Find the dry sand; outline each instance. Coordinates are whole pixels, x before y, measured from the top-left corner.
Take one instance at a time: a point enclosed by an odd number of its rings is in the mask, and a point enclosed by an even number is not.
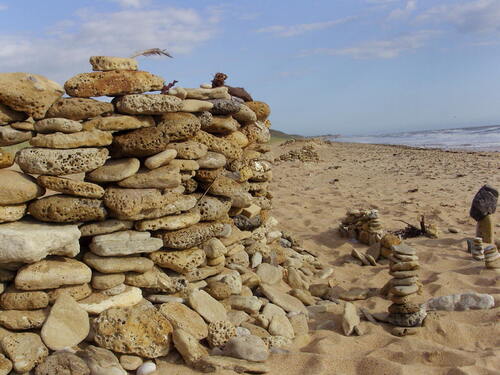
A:
[[[353,302],[358,308],[363,307],[372,312],[386,312],[390,302],[376,293],[389,279],[387,263],[372,267],[360,267],[351,257],[346,238],[341,238],[336,229],[340,220],[350,208],[378,208],[384,229],[395,230],[405,226],[400,220],[417,224],[419,216],[424,213],[428,221],[438,225],[442,233],[437,240],[424,237],[409,239],[405,242],[416,247],[421,265],[420,277],[425,289],[417,302],[423,302],[432,297],[472,291],[494,295],[496,306],[500,303],[499,275],[485,269],[483,262],[474,261],[466,251],[465,238],[474,237],[475,223],[468,215],[471,200],[478,189],[486,183],[500,188],[500,153],[486,152],[447,152],[439,150],[422,150],[393,146],[318,142],[315,146],[321,161],[304,163],[297,161],[280,162],[273,169],[274,214],[280,222],[280,227],[294,234],[304,242],[304,247],[318,251],[321,260],[334,268],[333,279],[339,291],[355,288],[370,289],[373,296],[365,300]],[[338,306],[316,317],[310,325],[310,336],[297,339],[295,350],[287,354],[273,354],[269,362],[273,374],[406,374],[410,375],[425,374],[500,374],[500,308],[476,311],[430,313],[424,325],[415,336],[397,337],[389,333],[389,326],[362,321],[363,337],[343,336],[340,320],[342,308]],[[285,146],[273,144],[273,152],[277,156],[289,150],[301,148],[305,143],[301,141]],[[356,249],[365,250],[366,245],[350,242]],[[448,233],[449,226],[460,230],[457,234]],[[500,238],[500,224],[495,227]],[[500,223],[500,216],[497,211],[496,222]]]

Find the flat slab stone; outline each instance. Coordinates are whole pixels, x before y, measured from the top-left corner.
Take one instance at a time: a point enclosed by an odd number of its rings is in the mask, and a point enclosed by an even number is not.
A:
[[[133,58],[114,57],[108,56],[91,56],[89,61],[94,71],[100,71],[123,70],[138,70],[138,65],[137,60]]]
[[[106,161],[104,165],[94,170],[86,175],[86,179],[90,181],[97,182],[113,182],[120,181],[136,174],[140,167],[140,161],[135,158],[125,158],[123,159],[111,159]]]
[[[33,134],[31,131],[24,131],[16,129],[10,126],[0,126],[0,146],[7,146],[19,144],[29,140],[32,138]]]
[[[82,237],[94,236],[111,233],[123,230],[132,229],[134,223],[131,221],[120,220],[114,219],[108,219],[108,220],[85,224],[79,227],[80,232]]]
[[[49,175],[65,175],[85,172],[93,170],[103,165],[108,157],[108,150],[104,148],[81,148],[66,150],[59,150],[40,148],[26,148],[17,152],[16,157],[16,162],[24,172],[32,174]]]
[[[78,303],[82,309],[93,315],[97,315],[111,308],[122,308],[137,305],[142,299],[142,291],[140,288],[132,287],[127,287],[122,293],[112,296],[108,296],[101,293],[94,293],[85,299],[78,301]]]
[[[172,215],[161,217],[161,218],[145,220],[135,223],[135,228],[140,231],[169,230],[176,230],[188,227],[198,223],[201,218],[199,211],[194,209],[184,213],[177,215]]]
[[[174,231],[163,232],[161,236],[165,247],[176,249],[186,249],[194,247],[211,238],[214,237],[220,236],[225,226],[221,223],[214,222],[216,223],[200,223],[193,225],[190,227]]]
[[[26,204],[22,204],[18,205],[0,206],[0,223],[11,222],[17,221],[21,219],[22,219],[26,212],[27,206]]]
[[[161,90],[163,86],[164,80],[160,77],[144,71],[108,71],[106,72],[82,73],[69,79],[64,85],[67,94],[74,97],[81,97],[86,98],[104,96],[115,96],[141,93],[145,92]]]
[[[49,353],[48,349],[43,343],[39,335],[32,333],[18,333],[5,336],[0,342],[3,351],[12,362],[15,373],[24,373],[29,372],[39,364],[42,363]]]
[[[17,111],[13,110],[4,104],[0,103],[0,125],[3,125],[8,124],[13,122],[22,121],[26,120],[28,117],[28,115],[22,112]]]
[[[33,264],[27,265],[18,270],[15,280],[15,287],[21,290],[34,290],[53,289],[68,285],[74,285],[87,283],[91,281],[92,273],[91,269],[85,264],[74,259],[61,257],[53,259],[45,259]]]
[[[307,310],[301,301],[294,297],[288,294],[282,292],[276,288],[272,286],[264,284],[260,286],[260,289],[265,296],[272,302],[283,309],[288,312],[301,312],[307,314]]]
[[[220,321],[227,321],[227,313],[223,305],[204,291],[200,290],[193,290],[188,298],[189,305],[209,323]]]
[[[159,249],[163,246],[163,241],[158,238],[151,238],[151,234],[148,232],[142,232],[127,230],[102,235],[94,236],[89,246],[92,252],[101,256],[119,256],[143,253],[149,253]]]
[[[39,134],[30,140],[30,144],[35,147],[49,148],[54,149],[72,149],[82,147],[97,147],[110,145],[112,142],[112,137],[111,133],[95,129],[88,131],[84,131],[67,134],[58,132],[51,134]]]
[[[181,177],[179,169],[171,164],[151,170],[147,169],[139,171],[138,173],[123,180],[117,183],[119,186],[129,188],[155,188],[162,189],[175,188],[181,184]]]
[[[28,263],[33,263],[43,259],[49,255],[58,255],[72,257],[79,253],[80,247],[79,243],[80,233],[76,225],[47,224],[28,220],[23,220],[18,222],[3,224],[0,225],[0,263],[9,263],[13,262]]]
[[[47,317],[47,314],[45,310],[39,309],[41,310],[8,310],[0,311],[0,325],[8,329],[17,330],[26,330],[40,328],[43,324]]]
[[[0,102],[6,105],[10,108],[16,111],[24,112],[35,119],[42,119],[51,105],[64,94],[64,89],[58,84],[41,75],[25,73],[0,73]]]
[[[111,273],[134,272],[143,273],[153,269],[154,264],[151,260],[144,257],[102,257],[92,253],[93,252],[86,252],[83,258],[83,261],[92,268],[102,273]]]
[[[48,348],[52,350],[60,350],[77,345],[87,337],[90,327],[88,313],[71,297],[66,294],[62,294],[56,301],[52,307],[48,316],[41,330],[41,336],[43,341]]]
[[[41,221],[63,223],[70,223],[88,221],[104,220],[107,216],[107,212],[103,204],[102,200],[96,199],[69,196],[67,195],[53,195],[42,198],[31,203],[28,207],[30,214],[37,219]]]
[[[89,198],[102,198],[105,192],[103,188],[99,185],[87,182],[74,180],[68,178],[53,176],[40,176],[36,179],[39,185],[51,190],[74,196],[77,196]]]
[[[77,121],[65,118],[48,118],[38,121],[34,125],[34,130],[39,133],[46,134],[58,132],[67,133],[71,133],[80,132],[83,128],[81,123]]]
[[[96,129],[108,131],[116,131],[131,130],[135,129],[155,126],[155,122],[152,116],[140,116],[118,115],[110,115],[112,116],[101,117],[97,117],[83,123],[83,130],[89,130]]]
[[[105,114],[112,113],[114,109],[112,103],[99,101],[94,99],[82,98],[60,98],[50,107],[46,114],[45,118],[63,118],[77,121],[84,120]]]
[[[11,170],[0,170],[0,179],[2,186],[0,190],[0,205],[12,205],[24,203],[45,194],[45,189],[37,185],[36,181],[33,177],[23,173]]]
[[[146,94],[142,95],[126,95],[121,97],[116,101],[115,106],[118,112],[128,114],[160,115],[166,112],[178,112],[181,108],[182,100],[174,96],[161,94]]]
[[[168,319],[175,329],[183,329],[198,340],[202,340],[208,336],[208,326],[199,314],[182,303],[175,302],[163,303],[159,308],[159,312]]]

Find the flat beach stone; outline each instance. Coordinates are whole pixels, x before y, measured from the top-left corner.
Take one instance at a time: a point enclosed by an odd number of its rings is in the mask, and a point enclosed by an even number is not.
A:
[[[467,293],[436,297],[429,299],[425,304],[428,311],[436,310],[453,311],[462,311],[476,309],[489,309],[495,307],[495,301],[492,295],[471,292]]]
[[[65,118],[48,118],[35,122],[34,126],[34,130],[39,133],[45,134],[58,132],[65,133],[71,133],[80,132],[83,128],[81,123],[77,121]]]
[[[418,290],[418,286],[416,285],[404,286],[394,285],[390,290],[390,292],[398,296],[408,296],[408,295],[416,293]]]
[[[201,216],[200,221],[213,221],[225,216],[229,211],[231,207],[231,201],[229,198],[217,197],[206,195],[203,197],[200,196],[196,206]]]
[[[27,119],[28,115],[25,113],[13,110],[4,104],[0,102],[0,125],[3,125],[8,124],[14,122],[23,121]]]
[[[404,255],[415,255],[416,253],[415,249],[403,243],[399,243],[401,244],[392,245],[391,248],[391,250],[395,253],[401,254]]]
[[[0,126],[0,146],[7,146],[19,144],[29,140],[32,138],[33,134],[31,131],[26,131],[18,130],[12,127],[7,125],[8,126]]]
[[[93,272],[92,277],[92,287],[95,289],[103,290],[112,288],[125,282],[125,273],[108,274],[104,274],[96,272]]]
[[[283,309],[288,312],[301,312],[307,314],[307,310],[301,301],[296,298],[292,296],[282,292],[275,287],[269,285],[263,284],[260,285],[260,289],[265,296],[272,302]]]
[[[102,293],[93,293],[88,297],[77,302],[80,306],[80,307],[92,315],[97,315],[102,313],[102,312],[111,308],[123,308],[133,306],[139,303],[143,298],[141,289],[127,286],[121,293],[110,296]]]
[[[28,265],[22,267],[17,273],[15,280],[15,287],[21,290],[31,290],[54,289],[66,285],[74,285],[87,283],[91,281],[92,273],[91,269],[83,263],[74,259],[59,257],[57,258],[47,259]]]
[[[143,273],[153,269],[154,264],[151,260],[144,257],[102,257],[92,253],[93,252],[87,252],[84,256],[83,261],[92,268],[102,273],[111,273],[134,272]]]
[[[43,341],[48,348],[52,350],[60,350],[77,345],[87,337],[90,328],[88,314],[73,298],[63,293],[56,301],[52,307],[48,316],[41,330],[41,336]]]
[[[16,333],[16,334],[5,336],[0,342],[3,351],[12,362],[13,364],[14,371],[18,373],[25,373],[31,371],[34,367],[43,362],[46,357],[48,356],[49,352],[47,348],[43,343],[39,335],[32,333]]]
[[[181,88],[184,92],[181,99],[196,99],[200,100],[217,99],[229,99],[230,97],[227,87],[219,87],[215,88]],[[169,94],[177,96],[179,88],[175,87],[169,90]]]
[[[241,125],[237,122],[232,116],[228,115],[226,116],[213,116],[212,122],[207,126],[202,126],[202,130],[211,133],[221,134],[225,134],[237,131]]]
[[[37,185],[35,179],[29,175],[11,170],[0,170],[0,181],[2,181],[2,189],[0,189],[0,205],[13,205],[27,202],[45,194],[45,189]]]
[[[235,113],[231,116],[241,124],[253,123],[253,122],[257,121],[257,116],[255,112],[246,105],[245,104],[241,104],[239,111]]]
[[[207,111],[211,110],[213,108],[213,104],[211,102],[203,100],[191,99],[184,99],[186,100],[182,100],[180,109],[179,110],[183,112],[194,113],[200,112]]]
[[[205,252],[203,250],[196,248],[177,251],[158,251],[154,252],[149,255],[150,259],[156,264],[161,267],[170,269],[179,273],[185,273],[194,270],[204,262],[206,258]]]
[[[35,375],[90,375],[90,370],[84,361],[75,354],[68,352],[56,352],[44,359],[44,362],[37,366],[35,370]]]
[[[86,179],[93,182],[113,182],[120,181],[126,178],[134,175],[139,170],[140,166],[140,161],[135,158],[126,158],[122,159],[110,159],[105,162],[104,165],[92,171],[86,175]]]
[[[11,222],[17,221],[21,219],[25,215],[27,207],[26,204],[21,204],[19,205],[0,206],[0,223]]]
[[[200,168],[209,169],[215,169],[220,168],[225,166],[227,160],[225,156],[222,154],[209,151],[205,156],[198,159],[197,161],[200,167]]]
[[[118,115],[114,114],[114,115],[103,117],[96,117],[83,123],[83,129],[88,130],[97,129],[105,131],[116,131],[131,130],[141,128],[151,127],[155,125],[154,120],[152,116],[140,116]]]
[[[185,213],[182,213],[178,215],[172,215],[161,217],[161,218],[145,220],[135,223],[135,229],[142,231],[169,230],[176,230],[185,228],[198,223],[200,221],[201,217],[200,213],[196,210],[192,210]]]
[[[54,195],[42,198],[31,203],[28,207],[30,214],[35,218],[41,221],[63,223],[72,223],[77,222],[102,220],[106,218],[107,213],[101,200],[95,199],[76,197],[64,195]]]
[[[172,335],[172,337],[175,348],[180,354],[187,365],[191,366],[196,363],[203,357],[208,356],[208,351],[204,346],[199,343],[199,340],[194,337],[183,329],[175,329]]]
[[[232,357],[246,360],[254,362],[265,362],[269,356],[269,352],[267,347],[264,342],[260,337],[252,335],[246,335],[244,336],[234,337],[229,340],[224,347],[223,354]]]
[[[197,142],[191,141],[184,142],[175,143],[177,142],[169,143],[168,148],[177,150],[177,159],[192,159],[196,160],[206,155],[208,151],[207,146],[203,144]]]
[[[143,273],[128,272],[125,277],[125,284],[136,287],[148,289],[148,290],[160,293],[176,293],[186,289],[187,283],[185,279],[181,277],[170,277],[162,270],[157,267],[153,267],[153,268]]]
[[[26,291],[18,290],[12,287],[9,287],[1,294],[0,299],[0,305],[3,309],[8,310],[33,310],[42,309],[48,306],[49,302],[48,294],[42,291]]]
[[[144,253],[149,253],[159,249],[163,246],[162,240],[157,238],[151,238],[151,234],[148,232],[140,232],[128,230],[95,236],[94,236],[89,246],[90,250],[94,253],[101,256],[120,256]]]
[[[121,355],[120,358],[120,363],[125,370],[133,371],[138,369],[143,363],[143,361],[141,357],[132,355]]]
[[[75,76],[66,81],[64,85],[67,94],[73,97],[81,97],[86,98],[104,96],[115,96],[141,93],[150,91],[161,90],[164,80],[160,77],[147,72],[139,71],[109,71],[105,72],[82,73]]]
[[[158,168],[167,164],[177,156],[177,151],[173,149],[167,149],[167,150],[160,152],[159,153],[149,157],[145,160],[144,164],[147,168],[151,170],[157,168]]]
[[[5,168],[7,168],[13,165],[14,161],[14,155],[10,152],[0,149],[0,169]]]
[[[16,111],[24,112],[35,119],[42,119],[51,105],[64,94],[64,89],[57,83],[37,74],[21,73],[0,73],[0,102],[3,104]]]
[[[39,176],[37,179],[39,186],[43,186],[47,189],[59,192],[70,195],[75,196],[90,198],[101,198],[104,194],[104,189],[99,185],[87,182],[74,180],[68,178],[53,176]]]
[[[127,373],[122,367],[119,362],[117,358],[112,351],[106,349],[91,345],[89,345],[82,351],[77,352],[77,355],[84,360],[90,370],[90,375],[127,375]]]
[[[144,94],[142,95],[126,95],[121,97],[116,101],[115,106],[118,112],[128,114],[160,115],[166,112],[175,112],[180,111],[182,100],[174,96],[159,94]]]
[[[78,121],[83,120],[105,114],[112,113],[114,109],[113,105],[111,103],[107,102],[98,101],[94,99],[80,98],[61,98],[54,102],[47,112],[45,118],[63,118]]]
[[[205,144],[208,148],[208,150],[222,154],[229,159],[237,159],[241,157],[242,153],[242,149],[229,141],[215,136],[209,133],[202,131],[198,131],[192,140],[201,143]]]
[[[54,149],[72,149],[82,147],[97,147],[110,145],[113,137],[110,132],[109,132],[94,129],[90,131],[85,131],[68,134],[58,132],[50,134],[40,134],[30,140],[30,144],[35,147],[49,148]]]
[[[35,131],[34,125],[35,121],[30,117],[25,121],[15,122],[10,124],[11,127],[18,130],[27,131]]]
[[[227,321],[227,315],[226,310],[223,305],[204,291],[200,290],[193,290],[188,297],[189,305],[209,323],[220,321]]]
[[[113,219],[108,219],[108,220],[85,224],[79,227],[80,232],[82,237],[94,236],[111,233],[123,230],[132,229],[133,227],[133,222],[129,221]]]
[[[80,248],[79,244],[80,232],[76,225],[68,225],[48,224],[27,220],[24,220],[16,222],[3,224],[0,225],[0,263],[9,263],[13,262],[28,263],[33,263],[45,258],[47,255],[59,255],[72,257],[79,253]]]
[[[40,148],[26,148],[17,152],[16,157],[16,162],[24,172],[32,174],[49,175],[64,175],[80,173],[90,171],[103,165],[108,157],[108,150],[103,148],[81,148],[65,150],[59,150]]]
[[[52,305],[57,299],[57,298],[63,294],[67,294],[77,301],[79,301],[86,298],[92,294],[92,289],[88,283],[84,284],[76,285],[69,285],[60,287],[56,289],[52,289],[47,291],[49,297],[49,301]]]
[[[135,306],[124,308],[111,308],[100,314],[93,323],[94,335],[95,342],[102,347],[118,352],[128,354],[134,354],[148,358],[154,358],[167,355],[171,347],[171,336],[173,329],[169,321],[149,302],[144,302]]]
[[[154,155],[165,150],[169,141],[169,137],[164,133],[160,127],[152,127],[150,128],[144,128],[133,130],[129,132],[114,136],[111,151],[115,157],[123,156],[144,157]]]
[[[129,188],[155,188],[162,189],[175,188],[181,184],[181,176],[178,168],[169,164],[168,165],[151,170],[148,169],[142,170],[135,174],[125,179],[118,182],[118,186]]]
[[[209,111],[214,115],[231,115],[238,112],[241,106],[241,102],[237,100],[233,99],[214,99],[209,101],[213,104],[213,108]]]
[[[159,308],[159,312],[168,319],[174,328],[175,329],[183,329],[198,340],[202,340],[208,336],[208,326],[199,314],[182,303],[172,302],[162,304]]]
[[[138,70],[138,65],[137,60],[133,58],[114,57],[108,56],[91,56],[89,61],[92,66],[93,71],[101,71],[124,70]]]

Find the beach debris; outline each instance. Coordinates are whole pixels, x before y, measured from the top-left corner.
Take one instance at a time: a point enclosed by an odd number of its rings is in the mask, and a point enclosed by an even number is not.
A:
[[[486,294],[482,294],[474,292],[468,292],[466,293],[435,297],[428,300],[424,305],[425,309],[428,311],[438,310],[451,311],[461,311],[481,309],[489,309],[495,307],[495,302],[493,296]]]
[[[477,221],[476,232],[476,237],[481,237],[484,242],[494,244],[495,240],[494,235],[494,224],[493,215],[496,210],[499,195],[498,190],[491,186],[486,184],[487,185],[482,186],[473,199],[470,211],[470,216]]]
[[[400,230],[393,231],[392,233],[398,236],[403,239],[419,237],[420,236],[426,236],[430,238],[438,238],[439,234],[439,230],[435,224],[430,224],[426,223],[425,216],[421,215],[419,222],[419,227],[402,220],[397,220],[404,223],[408,226]]]
[[[372,245],[378,242],[380,242],[385,232],[380,221],[378,210],[374,209],[355,210],[349,210],[344,218],[339,225],[338,229],[341,236],[357,240],[362,243],[368,245]],[[362,257],[361,261],[367,265],[371,264],[369,260]]]
[[[389,307],[387,321],[395,326],[404,327],[413,327],[421,325],[427,314],[425,308],[418,304],[411,302],[412,299],[419,290],[418,275],[419,264],[415,249],[403,243],[392,246],[392,254],[390,258],[390,275],[394,277],[390,282],[391,287],[389,291],[391,301],[394,302]]]
[[[320,161],[318,152],[314,144],[303,145],[299,150],[291,150],[287,152],[282,154],[277,158],[276,157],[275,162],[291,161],[310,162],[316,162]]]
[[[140,51],[139,51],[133,54],[130,58],[133,58],[141,56],[166,56],[172,58],[174,57],[167,51],[168,50],[157,48],[150,48],[152,49],[148,49]]]

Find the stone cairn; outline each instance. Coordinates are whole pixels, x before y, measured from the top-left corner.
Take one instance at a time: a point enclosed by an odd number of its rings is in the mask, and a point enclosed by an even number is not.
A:
[[[392,246],[392,256],[390,256],[390,275],[394,277],[390,282],[390,298],[393,303],[389,306],[389,310],[388,322],[399,327],[411,327],[420,326],[426,315],[426,311],[420,304],[412,303],[411,300],[419,290],[418,279],[418,274],[419,264],[415,249],[403,243]]]
[[[380,222],[378,210],[372,209],[366,210],[351,210],[347,212],[346,216],[339,225],[339,231],[342,236],[357,240],[362,243],[368,245],[372,245],[381,241],[381,240],[384,235],[384,231]]]
[[[470,216],[477,221],[476,232],[476,237],[480,237],[484,243],[495,244],[494,231],[494,225],[493,214],[495,213],[499,194],[496,189],[489,185],[484,185],[476,194],[472,202],[470,212]]]
[[[16,156],[0,150],[0,326],[0,374],[15,373],[55,374],[69,371],[80,374],[126,374],[125,369],[143,375],[154,372],[157,366],[151,359],[164,358],[172,363],[183,363],[206,372],[228,369],[258,373],[266,372],[265,362],[270,348],[287,345],[295,335],[308,333],[306,304],[316,303],[308,289],[312,275],[325,272],[315,257],[283,240],[270,213],[272,199],[267,187],[272,176],[269,152],[269,105],[253,100],[244,89],[226,86],[218,73],[212,84],[193,89],[165,87],[163,78],[138,69],[135,59],[98,56],[90,59],[94,72],[78,74],[61,86],[39,75],[20,73],[0,74],[0,146],[10,146],[29,140],[31,147],[18,150]],[[114,97],[111,103],[91,99],[102,96]]]

